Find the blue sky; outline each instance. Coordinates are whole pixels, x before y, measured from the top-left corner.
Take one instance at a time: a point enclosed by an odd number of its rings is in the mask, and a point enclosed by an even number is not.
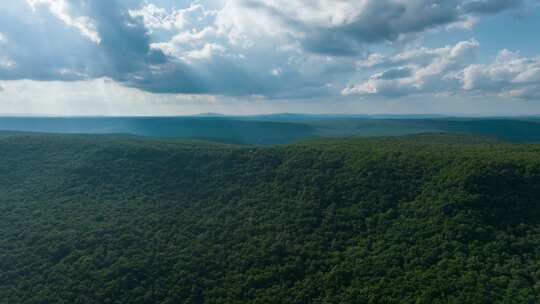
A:
[[[540,114],[540,10],[537,0],[215,0],[209,1],[133,0],[18,0],[0,2],[0,113],[11,114],[104,115],[182,115],[203,112],[220,112],[228,114],[245,114],[287,112],[320,113],[416,113],[490,115]]]

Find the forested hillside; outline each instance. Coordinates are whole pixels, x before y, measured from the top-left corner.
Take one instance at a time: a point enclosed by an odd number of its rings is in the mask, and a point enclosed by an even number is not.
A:
[[[310,139],[327,138],[397,136],[432,133],[465,134],[496,138],[507,141],[525,143],[540,143],[540,119],[533,117],[469,118],[402,116],[388,117],[344,115],[309,115],[284,114],[280,115],[256,116],[210,116],[160,117],[0,117],[0,130],[8,131],[83,134],[126,134],[156,138],[212,140],[227,143],[264,145],[287,144]]]
[[[455,135],[422,135],[390,138],[315,140],[290,145],[261,147],[221,144],[198,141],[153,140],[111,136],[4,134],[0,135],[0,303],[352,303],[539,303],[540,294],[540,145],[512,144]]]

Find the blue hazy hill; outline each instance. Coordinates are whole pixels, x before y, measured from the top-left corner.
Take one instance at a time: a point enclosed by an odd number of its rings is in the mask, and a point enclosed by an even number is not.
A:
[[[465,118],[430,115],[332,115],[282,114],[251,116],[225,116],[213,113],[207,113],[203,115],[180,117],[0,117],[0,130],[7,131],[83,134],[129,134],[139,136],[163,138],[199,139],[242,144],[283,144],[308,139],[326,137],[334,138],[347,137],[392,136],[425,133],[460,133],[491,137],[514,142],[540,142],[540,119],[534,117],[500,118]]]

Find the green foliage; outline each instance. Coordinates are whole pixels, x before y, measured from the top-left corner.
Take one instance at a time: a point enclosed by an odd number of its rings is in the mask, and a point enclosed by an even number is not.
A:
[[[287,146],[253,147],[189,141],[163,141],[118,137],[3,134],[0,138],[0,303],[345,303],[539,303],[540,297],[540,146],[511,144],[451,135],[421,135],[412,137],[310,141]]]

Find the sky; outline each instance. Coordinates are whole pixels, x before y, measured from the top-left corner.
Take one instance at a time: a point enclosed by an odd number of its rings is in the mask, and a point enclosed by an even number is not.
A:
[[[267,113],[388,114],[525,115],[540,114],[540,0],[210,0],[206,1],[172,0],[14,0],[0,2],[0,114],[63,115],[186,115],[207,112],[242,115]]]

